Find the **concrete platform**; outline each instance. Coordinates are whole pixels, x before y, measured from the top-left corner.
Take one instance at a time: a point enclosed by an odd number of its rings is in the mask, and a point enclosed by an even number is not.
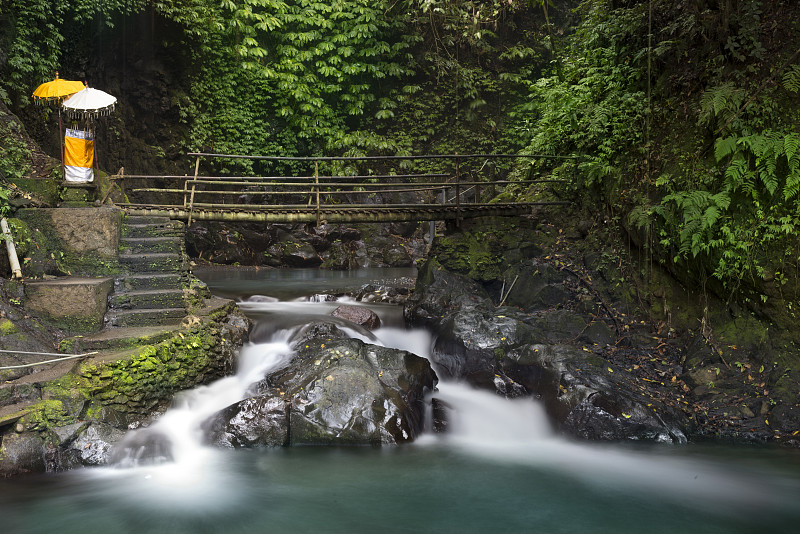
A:
[[[74,335],[84,333],[94,332],[102,328],[104,315],[107,307],[108,296],[113,289],[113,278],[109,277],[96,278],[74,277],[65,277],[52,280],[36,280],[24,282],[26,302],[25,307],[45,321]]]

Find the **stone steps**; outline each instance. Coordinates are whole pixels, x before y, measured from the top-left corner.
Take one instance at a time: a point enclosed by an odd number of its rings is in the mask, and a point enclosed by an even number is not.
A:
[[[106,327],[151,327],[161,325],[179,325],[186,315],[186,308],[180,308],[143,309],[123,310],[111,310],[106,314],[105,321]]]
[[[184,269],[184,259],[182,254],[170,253],[148,253],[126,254],[120,254],[119,258],[120,264],[133,273],[150,273],[179,272]]]
[[[183,241],[178,237],[126,237],[122,238],[120,242],[122,254],[159,253],[165,253],[180,254],[183,249]]]
[[[175,332],[175,327],[167,325],[159,326],[129,327],[108,328],[95,334],[74,339],[73,352],[82,353],[136,347],[158,343],[172,336]]]
[[[114,281],[114,291],[118,293],[129,291],[152,290],[163,290],[181,288],[184,276],[180,273],[168,272],[163,273],[155,273],[133,274],[117,277]]]
[[[120,264],[127,272],[114,280],[114,292],[108,299],[109,307],[105,317],[106,329],[154,327],[179,324],[186,314],[186,307],[183,290],[183,283],[186,278],[186,263],[184,249],[183,223],[163,217],[149,216],[129,216],[124,220],[122,228]],[[86,348],[92,346],[90,341]]]
[[[184,224],[179,221],[173,221],[166,217],[148,216],[127,216],[121,234],[123,239],[128,238],[176,237],[182,239],[184,236]]]
[[[108,299],[110,308],[114,310],[147,309],[170,308],[185,308],[183,289],[160,289],[154,290],[146,289],[141,290],[126,291],[112,294]]]

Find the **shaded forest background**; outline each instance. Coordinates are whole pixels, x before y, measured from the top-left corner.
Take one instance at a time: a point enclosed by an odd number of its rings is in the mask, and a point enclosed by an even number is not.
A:
[[[652,264],[663,266],[680,280],[694,284],[783,327],[793,329],[800,306],[800,10],[798,1],[716,0],[333,0],[5,0],[0,7],[0,101],[48,155],[59,154],[54,110],[33,105],[30,95],[35,86],[56,76],[83,80],[120,98],[118,109],[99,131],[99,164],[109,172],[185,174],[192,169],[186,151],[285,156],[448,153],[515,153],[580,156],[579,160],[545,160],[497,167],[496,174],[512,179],[540,175],[567,179],[567,184],[545,190],[509,186],[501,198],[533,199],[553,196],[574,201],[586,217],[637,251],[628,268],[646,277]],[[11,120],[0,121],[0,172],[6,184],[34,172],[33,148],[21,141]],[[272,166],[240,160],[220,163],[214,172],[301,172],[294,165]],[[340,167],[337,172],[367,172]]]

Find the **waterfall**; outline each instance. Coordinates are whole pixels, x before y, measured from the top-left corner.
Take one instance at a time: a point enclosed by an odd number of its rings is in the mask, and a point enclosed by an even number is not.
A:
[[[726,466],[669,453],[670,449],[652,449],[569,441],[556,433],[542,405],[533,398],[510,399],[457,382],[440,382],[434,396],[447,406],[448,431],[443,434],[424,434],[412,447],[436,449],[440,448],[491,463],[522,466],[573,479],[576,483],[601,488],[622,487],[669,498],[690,506],[695,502],[748,503],[752,506],[766,505],[779,498],[773,486],[765,485],[763,477],[726,471]],[[271,325],[273,320],[280,321],[281,328],[263,336],[263,342],[246,344],[241,350],[236,374],[180,394],[171,408],[150,427],[131,432],[119,447],[118,466],[128,467],[164,491],[152,494],[174,497],[177,486],[181,492],[217,499],[227,473],[223,453],[202,445],[202,423],[218,411],[245,398],[249,386],[287,363],[293,355],[289,343],[294,333],[308,322],[329,316],[331,302],[276,302],[261,298],[243,303],[242,307],[262,325]],[[428,331],[390,326],[377,329],[366,337],[355,327],[349,334],[368,342],[408,351],[429,359],[432,339]]]
[[[282,366],[291,358],[292,352],[287,342],[292,331],[285,330],[275,333],[272,341],[263,343],[251,343],[244,345],[240,351],[236,374],[218,380],[206,386],[200,386],[177,395],[173,406],[151,426],[133,431],[119,444],[114,458],[117,465],[127,467],[150,463],[162,463],[168,461],[191,464],[196,457],[203,454],[201,425],[209,417],[220,410],[245,398],[248,387]]]

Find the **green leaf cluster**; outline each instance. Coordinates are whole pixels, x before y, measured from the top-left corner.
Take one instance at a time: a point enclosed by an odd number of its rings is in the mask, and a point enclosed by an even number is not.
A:
[[[393,95],[394,86],[413,72],[409,50],[415,38],[404,32],[403,16],[389,2],[362,0],[339,0],[328,2],[309,0],[246,0],[238,3],[224,2],[223,6],[229,10],[231,28],[235,41],[233,48],[245,69],[253,72],[264,83],[254,89],[269,91],[273,113],[296,132],[297,137],[325,147],[343,134],[351,123],[350,118],[371,114],[384,119],[391,118],[396,104]]]
[[[5,58],[7,65],[0,64],[5,74],[0,80],[0,99],[9,104],[14,99],[22,104],[37,85],[54,78],[61,62],[67,31],[70,26],[98,20],[108,27],[114,27],[114,16],[121,14],[131,14],[140,12],[149,4],[148,0],[4,0],[0,6],[0,58]]]
[[[532,154],[582,156],[574,174],[574,161],[553,166],[551,161],[543,160],[537,164],[551,174],[578,177],[568,188],[573,193],[590,192],[594,202],[614,203],[627,179],[625,175],[633,159],[641,153],[644,130],[643,126],[647,109],[646,93],[642,90],[643,72],[637,32],[646,16],[644,6],[628,9],[611,9],[608,2],[596,1],[582,4],[584,21],[567,40],[560,73],[523,80],[527,83],[527,96],[511,115],[516,119],[513,127],[515,132],[526,144],[525,152]],[[637,43],[631,51],[631,41]]]

